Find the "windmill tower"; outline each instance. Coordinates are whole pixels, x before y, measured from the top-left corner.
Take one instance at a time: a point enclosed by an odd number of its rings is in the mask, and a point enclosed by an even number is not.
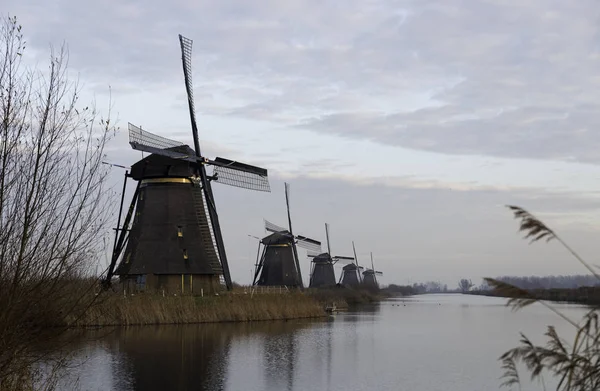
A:
[[[336,285],[335,271],[333,265],[339,261],[344,260],[355,260],[351,257],[339,256],[331,256],[329,233],[329,226],[326,222],[325,226],[328,252],[314,256],[309,254],[309,257],[312,257],[312,263],[309,288],[331,287]]]
[[[272,233],[261,240],[259,247],[259,254],[262,245],[262,254],[256,268],[253,285],[266,286],[283,286],[303,288],[302,277],[299,262],[297,247],[305,248],[310,252],[317,254],[321,252],[321,242],[302,236],[293,234],[291,221],[289,197],[289,184],[285,182],[285,192],[289,229],[283,228],[265,220],[265,229]]]
[[[365,288],[372,290],[377,290],[380,288],[379,287],[376,276],[384,274],[380,271],[376,271],[374,267],[372,251],[371,253],[371,265],[372,265],[371,269],[368,269],[363,272],[363,284]]]
[[[213,182],[259,191],[270,191],[266,169],[218,157],[212,160],[201,155],[194,105],[191,70],[191,57],[192,41],[179,34],[185,83],[188,101],[194,149],[182,143],[156,135],[129,124],[129,142],[133,149],[152,153],[145,158],[135,163],[126,174],[121,202],[122,207],[127,178],[131,178],[138,183],[122,226],[120,213],[111,262],[103,286],[108,287],[114,274],[118,275],[126,286],[139,288],[162,289],[176,293],[210,292],[221,288],[221,278],[229,290],[233,287],[212,189]],[[207,166],[212,166],[212,175],[207,175]],[[119,266],[115,267],[123,252]]]
[[[342,273],[340,279],[340,284],[344,286],[349,287],[358,288],[362,282],[361,275],[362,267],[358,265],[358,261],[354,244],[352,241],[354,256],[354,262],[349,263],[342,268]]]

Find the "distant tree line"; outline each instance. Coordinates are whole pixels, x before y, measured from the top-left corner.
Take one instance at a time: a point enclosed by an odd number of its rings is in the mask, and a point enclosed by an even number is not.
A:
[[[504,282],[513,285],[522,289],[532,290],[563,289],[575,289],[583,287],[600,287],[600,282],[596,277],[588,275],[574,275],[562,276],[505,276],[497,277],[496,280]],[[478,291],[486,291],[492,288],[484,281],[481,285],[477,286],[468,279],[460,279],[456,288],[449,289],[447,285],[440,282],[430,281],[423,283],[415,283],[411,285],[405,285],[391,284],[386,288],[389,292],[396,293],[400,293],[404,295],[412,295],[428,293],[440,293]]]
[[[384,291],[387,291],[394,294],[400,294],[404,296],[414,295],[419,293],[411,286],[409,285],[404,286],[402,285],[391,284],[384,288]]]
[[[424,283],[415,283],[412,285],[403,285],[391,284],[385,289],[388,291],[394,293],[400,293],[404,295],[410,295],[428,293],[440,293],[449,292],[447,284],[441,284],[443,283],[432,281]]]
[[[505,276],[497,277],[496,280],[507,283],[522,289],[532,290],[533,289],[574,289],[582,287],[589,287],[600,286],[600,283],[596,277],[592,275],[571,275],[569,276],[546,276],[542,277],[538,276],[525,276],[521,277],[513,276]],[[480,286],[481,291],[490,289],[485,283]]]

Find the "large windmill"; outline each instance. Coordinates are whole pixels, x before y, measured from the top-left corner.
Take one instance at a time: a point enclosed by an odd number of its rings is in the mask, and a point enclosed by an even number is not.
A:
[[[212,189],[213,182],[259,191],[270,191],[266,169],[223,158],[208,159],[201,154],[194,108],[191,61],[192,41],[179,35],[182,56],[183,70],[194,145],[194,150],[183,143],[155,135],[129,123],[129,143],[133,149],[152,154],[134,164],[126,174],[123,192],[123,198],[128,176],[138,182],[122,227],[120,213],[112,258],[105,280],[105,286],[109,286],[113,274],[119,275],[123,282],[145,288],[162,289],[183,293],[218,290],[223,278],[228,290],[233,287]],[[115,266],[124,249],[124,254],[117,268]],[[212,166],[212,175],[207,174],[207,166]]]
[[[325,223],[326,236],[327,242],[327,248],[328,252],[313,256],[309,253],[309,257],[313,257],[312,262],[309,288],[331,287],[336,285],[335,271],[333,266],[338,262],[342,261],[354,261],[354,257],[338,256],[331,256],[330,242],[329,237],[329,225]]]
[[[354,262],[349,263],[342,268],[342,272],[339,283],[344,286],[356,288],[359,287],[362,282],[361,276],[362,266],[359,266],[355,248],[354,241],[352,243],[354,255]]]
[[[287,229],[276,225],[265,220],[265,229],[272,233],[260,240],[258,253],[261,254],[260,259],[256,266],[253,285],[266,286],[279,286],[298,287],[303,288],[303,284],[298,255],[297,246],[306,249],[311,253],[320,253],[321,249],[321,242],[307,237],[293,234],[290,210],[289,191],[289,184],[285,182],[285,194],[289,228]]]
[[[365,288],[377,290],[379,287],[378,282],[376,276],[380,275],[384,274],[380,271],[376,271],[374,267],[372,251],[370,255],[371,257],[371,269],[367,269],[362,273],[363,275],[363,284]]]

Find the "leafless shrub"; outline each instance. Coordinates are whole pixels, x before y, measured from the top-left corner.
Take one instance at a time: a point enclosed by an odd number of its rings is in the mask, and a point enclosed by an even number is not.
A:
[[[48,70],[30,69],[22,62],[26,44],[16,17],[0,17],[0,309],[0,389],[13,377],[24,373],[43,357],[35,348],[39,343],[51,340],[61,333],[63,328],[50,327],[62,323],[65,317],[77,318],[93,303],[95,296],[91,291],[96,284],[93,279],[85,279],[103,247],[103,235],[110,212],[111,200],[106,185],[107,171],[101,163],[104,156],[104,147],[115,130],[109,118],[102,118],[93,106],[80,107],[78,84],[70,80],[67,72],[68,54],[64,46],[57,51],[51,49]]]

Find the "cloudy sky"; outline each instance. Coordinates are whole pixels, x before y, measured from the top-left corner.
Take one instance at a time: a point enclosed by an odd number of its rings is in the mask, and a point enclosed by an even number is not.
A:
[[[384,283],[440,280],[454,287],[459,277],[468,277],[479,283],[481,276],[585,273],[556,243],[529,246],[517,233],[517,224],[503,205],[516,203],[541,217],[592,262],[599,264],[596,248],[600,199],[600,5],[597,1],[518,0],[392,0],[284,1],[200,0],[146,1],[4,0],[2,10],[20,18],[28,43],[28,61],[44,64],[50,44],[68,43],[71,71],[82,82],[84,97],[107,107],[109,85],[121,128],[131,122],[161,135],[191,143],[177,33],[194,39],[193,73],[202,152],[264,166],[269,170],[273,192],[264,194],[215,185],[217,201],[234,280],[249,283],[257,242],[247,235],[263,236],[263,218],[285,225],[284,180],[292,184],[292,211],[296,232],[324,240],[324,222],[330,223],[332,251],[337,254],[350,254],[355,240],[360,262],[372,251]],[[141,156],[129,149],[124,131],[110,144],[109,160],[129,166]],[[115,168],[113,183],[118,184],[123,173]],[[306,281],[310,262],[305,260],[303,268]]]

